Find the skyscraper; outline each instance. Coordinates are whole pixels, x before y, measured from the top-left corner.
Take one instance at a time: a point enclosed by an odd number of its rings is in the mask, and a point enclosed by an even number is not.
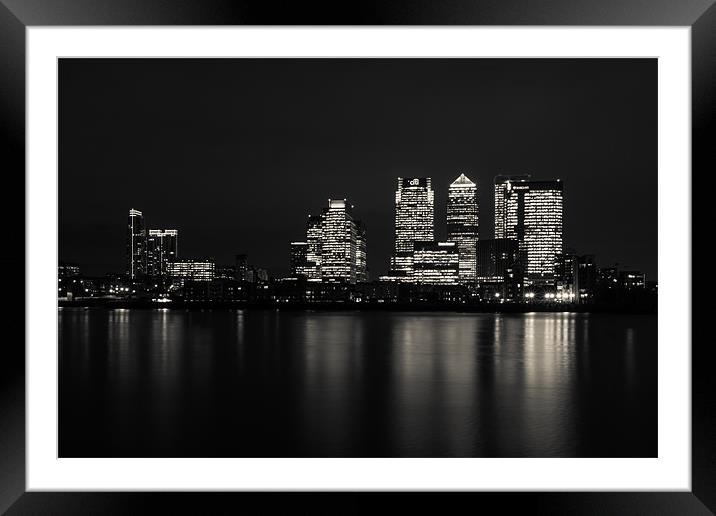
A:
[[[248,256],[245,254],[236,254],[235,257],[235,279],[243,282],[248,281],[248,273],[249,269],[248,262]]]
[[[476,250],[478,238],[478,210],[477,185],[462,173],[449,187],[447,209],[447,240],[456,243],[459,250],[459,270],[460,284],[474,284],[476,276]]]
[[[291,242],[290,247],[290,272],[291,276],[299,278],[307,278],[308,272],[308,265],[307,256],[308,244],[305,242]]]
[[[543,279],[551,279],[555,276],[557,255],[563,252],[563,183],[559,180],[537,181],[525,176],[496,176],[495,181],[495,238],[505,238],[518,240],[520,264],[525,274],[526,280],[534,282]]]
[[[328,209],[324,212],[322,228],[321,249],[321,279],[325,282],[345,281],[354,284],[356,280],[356,227],[352,213],[352,206],[344,199],[339,200],[329,200]]]
[[[413,257],[414,241],[434,241],[434,193],[430,177],[411,178],[397,178],[397,189],[395,193],[395,251],[391,261],[391,276],[396,277],[404,281],[411,281],[413,269]]]
[[[317,215],[309,215],[307,223],[306,241],[307,245],[306,260],[307,258],[307,278],[311,281],[320,281],[321,277],[321,245],[323,226],[323,214]]]
[[[531,177],[528,173],[523,175],[499,175],[494,178],[494,195],[495,217],[495,239],[510,238],[520,240],[517,236],[518,218],[516,197],[513,198],[514,191],[512,186],[516,183],[523,185],[527,183]]]
[[[504,281],[505,277],[509,270],[514,269],[518,259],[518,248],[517,241],[513,239],[483,239],[478,242],[477,247],[477,261],[476,274],[477,280],[481,282],[492,281]]]
[[[356,282],[364,282],[368,281],[367,254],[367,248],[366,229],[364,224],[360,221],[355,221],[356,229]]]
[[[178,258],[178,230],[174,229],[151,229],[148,231],[147,244],[147,274],[154,277],[167,276],[167,263]]]
[[[147,266],[146,239],[146,233],[143,214],[140,210],[130,209],[129,212],[126,242],[126,251],[127,263],[126,268],[128,279],[133,280],[141,278],[146,274]]]

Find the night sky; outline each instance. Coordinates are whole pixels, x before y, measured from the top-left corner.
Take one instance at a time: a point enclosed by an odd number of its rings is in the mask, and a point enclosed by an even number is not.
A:
[[[178,228],[180,257],[214,257],[218,264],[232,264],[234,253],[248,253],[250,262],[280,276],[288,271],[290,241],[304,240],[307,214],[319,212],[329,198],[348,198],[367,227],[368,261],[372,279],[387,272],[393,244],[393,208],[396,177],[431,176],[435,191],[436,237],[445,238],[445,207],[449,183],[462,172],[478,183],[481,238],[493,238],[494,214],[492,184],[494,175],[531,173],[534,179],[563,179],[565,200],[565,245],[582,254],[596,254],[598,264],[642,269],[652,281],[657,278],[657,60],[645,59],[61,59],[59,70],[59,258],[80,264],[84,273],[96,275],[124,270],[127,211],[132,207],[143,211],[148,228]]]

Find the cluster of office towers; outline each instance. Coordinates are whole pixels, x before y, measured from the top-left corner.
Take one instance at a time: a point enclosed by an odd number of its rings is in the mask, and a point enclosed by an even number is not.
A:
[[[180,259],[178,249],[179,229],[146,229],[143,212],[130,208],[128,220],[126,242],[126,251],[127,261],[126,266],[127,276],[130,281],[143,281],[148,279],[161,280],[177,279],[179,280],[188,279],[209,281],[216,277],[217,271],[214,261],[210,259]]]
[[[355,283],[368,281],[366,257],[366,233],[364,223],[354,218],[353,211],[354,207],[344,199],[336,200],[330,199],[327,206],[318,215],[309,215],[305,241],[291,243],[291,272],[295,277],[304,278],[310,281]]]
[[[505,281],[508,275],[527,285],[552,280],[559,274],[559,266],[563,251],[563,189],[561,180],[535,181],[529,175],[497,176],[494,181],[495,225],[494,238],[480,241],[479,236],[479,213],[477,185],[463,173],[449,185],[446,214],[447,240],[438,242],[435,237],[434,192],[430,177],[398,178],[395,196],[395,247],[390,263],[390,273],[380,280],[425,284],[447,285],[460,284],[469,286],[492,281]],[[367,280],[365,227],[353,218],[353,207],[345,200],[331,201],[321,214],[309,216],[305,242],[291,243],[291,272],[293,276],[306,278],[311,281],[342,281],[353,283]]]
[[[168,275],[169,270],[178,257],[178,237],[179,233],[177,229],[152,229],[146,230],[143,212],[131,208],[129,212],[126,243],[127,247],[127,264],[126,268],[129,279],[134,280],[142,279],[146,277],[159,277]]]

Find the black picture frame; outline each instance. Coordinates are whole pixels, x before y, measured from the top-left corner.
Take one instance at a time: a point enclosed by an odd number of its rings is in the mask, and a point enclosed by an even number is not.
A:
[[[476,509],[508,511],[524,506],[537,513],[644,514],[707,514],[716,510],[716,381],[712,372],[714,352],[711,338],[694,338],[692,344],[692,492],[544,493],[463,493],[450,495],[430,493],[399,494],[377,493],[58,493],[25,492],[25,363],[24,332],[25,310],[23,281],[28,273],[24,252],[25,174],[25,31],[28,26],[111,25],[574,25],[691,26],[692,36],[692,177],[705,178],[716,169],[716,152],[712,149],[716,119],[716,7],[713,0],[527,0],[367,1],[324,4],[303,1],[267,2],[211,0],[0,0],[0,120],[2,173],[7,211],[1,260],[6,291],[14,294],[3,319],[6,329],[0,350],[0,512],[11,514],[121,514],[154,512],[150,504],[160,503],[164,514],[214,514],[251,510],[265,512],[288,508],[305,512],[357,513],[380,508],[397,497],[404,510],[413,506],[437,512],[463,501]],[[692,270],[709,270],[699,259],[693,261]],[[684,281],[691,281],[690,271],[684,271]]]

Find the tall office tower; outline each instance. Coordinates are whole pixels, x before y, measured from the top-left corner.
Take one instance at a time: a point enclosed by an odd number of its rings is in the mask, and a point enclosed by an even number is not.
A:
[[[355,221],[356,229],[356,282],[368,282],[367,254],[367,250],[366,229],[364,224],[360,221]]]
[[[508,239],[482,239],[477,244],[477,254],[476,277],[479,282],[500,282],[504,281],[507,274],[513,270],[518,260],[518,246],[516,240]]]
[[[460,284],[474,284],[476,276],[476,249],[478,238],[478,209],[477,188],[476,184],[463,174],[461,174],[449,187],[447,209],[447,240],[457,244],[459,251],[460,262],[459,266]]]
[[[395,251],[391,261],[391,275],[403,281],[412,281],[414,241],[434,241],[434,193],[430,177],[415,178],[398,178],[397,180],[397,189],[395,193]]]
[[[513,196],[515,192],[513,188],[515,184],[523,185],[530,181],[531,176],[528,173],[523,175],[499,175],[494,178],[494,195],[495,217],[495,239],[500,239],[507,238],[518,239],[516,231],[518,227],[518,206]]]
[[[495,237],[518,240],[520,263],[528,281],[535,281],[555,278],[557,255],[563,252],[563,185],[561,180],[534,181],[527,176],[496,176],[495,181]]]
[[[457,243],[453,242],[419,241],[414,241],[413,282],[420,284],[453,285],[459,283],[459,249]]]
[[[309,215],[307,223],[307,232],[306,236],[307,250],[307,278],[311,281],[320,281],[321,277],[321,245],[323,230],[323,214],[318,215]]]
[[[321,279],[325,282],[344,282],[355,283],[356,279],[356,225],[353,219],[352,206],[344,199],[339,200],[329,200],[328,209],[324,212],[322,228],[321,251]]]
[[[306,242],[292,242],[290,245],[290,273],[292,277],[301,278],[307,278],[308,266],[307,255],[308,245]]]
[[[239,281],[249,281],[249,275],[248,256],[245,254],[236,254],[235,257],[235,279]]]
[[[129,212],[126,242],[126,248],[127,266],[126,264],[127,275],[130,280],[141,279],[146,273],[147,262],[146,243],[146,233],[144,219],[142,212],[131,208]]]
[[[162,229],[151,229],[148,231],[147,244],[147,274],[154,277],[166,276],[168,263],[178,258],[178,230],[172,229],[160,230]]]

